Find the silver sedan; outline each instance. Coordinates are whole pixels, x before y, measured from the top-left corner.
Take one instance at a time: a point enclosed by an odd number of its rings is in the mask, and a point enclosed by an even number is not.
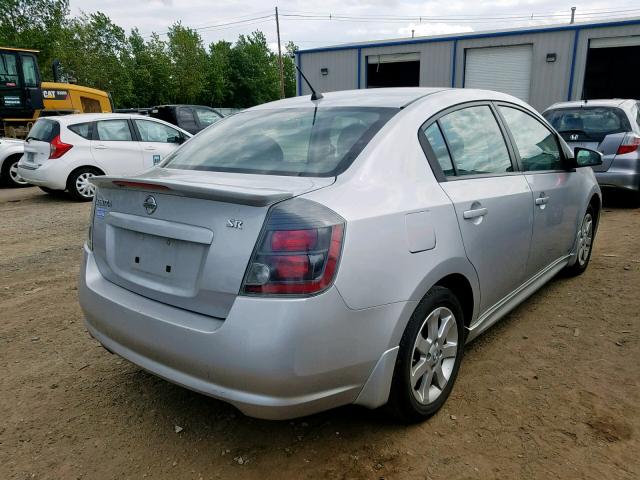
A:
[[[521,100],[500,93],[474,90],[403,88],[326,93],[320,100],[299,97],[262,105],[219,121],[179,148],[159,166],[133,177],[94,177],[97,188],[80,279],[79,295],[88,331],[108,350],[171,382],[231,403],[247,415],[273,419],[292,418],[351,403],[373,408],[387,404],[402,420],[421,421],[438,411],[453,388],[466,345],[562,270],[574,276],[587,269],[601,209],[601,193],[590,167],[601,163],[601,154],[581,147],[573,152],[544,119]]]

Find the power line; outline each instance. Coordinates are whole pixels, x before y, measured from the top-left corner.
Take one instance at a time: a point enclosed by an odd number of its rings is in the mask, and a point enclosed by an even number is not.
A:
[[[558,10],[550,12],[536,12],[516,13],[509,15],[493,15],[489,16],[480,14],[448,15],[439,16],[435,15],[368,15],[364,14],[360,15],[353,14],[331,13],[325,13],[298,11],[290,11],[281,13],[281,16],[308,18],[336,19],[340,18],[349,19],[370,19],[399,20],[405,21],[410,20],[465,20],[480,20],[509,19],[520,18],[525,19],[547,17],[565,17],[569,14]],[[616,10],[606,9],[599,9],[581,11],[577,12],[582,15],[607,15],[621,13],[640,12],[638,8],[620,9]]]
[[[488,17],[466,18],[444,17],[377,17],[339,16],[335,15],[325,16],[305,16],[282,13],[281,16],[296,21],[327,21],[344,22],[367,23],[403,23],[412,22],[418,24],[424,24],[448,22],[454,22],[464,24],[503,22],[512,22],[554,20],[568,17],[568,14],[541,15],[533,15],[518,17]],[[593,18],[601,18],[604,13],[598,14],[585,14],[577,13],[576,16],[582,19]],[[634,16],[632,14],[625,14],[620,17]],[[632,11],[640,15],[640,9]],[[605,15],[612,15],[609,12]]]
[[[232,22],[222,23],[193,28],[194,27],[185,27],[195,31],[199,31],[201,32],[206,31],[221,30],[232,27],[245,24],[250,25],[264,22],[274,18],[274,14],[268,14],[270,15],[265,15]],[[171,31],[167,31],[162,33],[158,33],[157,35],[166,35]],[[264,20],[261,22],[256,22],[256,20]],[[153,35],[153,34],[149,35],[146,35],[147,38]]]

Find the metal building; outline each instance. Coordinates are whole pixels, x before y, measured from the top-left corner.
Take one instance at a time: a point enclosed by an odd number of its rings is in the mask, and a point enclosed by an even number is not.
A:
[[[296,59],[299,66],[317,90],[327,91],[395,86],[462,87],[498,90],[517,96],[540,110],[557,101],[602,98],[640,98],[640,18],[594,23],[580,23],[516,29],[357,43],[298,51]],[[298,74],[298,95],[311,93]]]

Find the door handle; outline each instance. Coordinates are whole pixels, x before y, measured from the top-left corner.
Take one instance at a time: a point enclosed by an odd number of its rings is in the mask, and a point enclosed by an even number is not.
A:
[[[483,208],[479,208],[468,210],[463,212],[463,218],[466,219],[472,219],[485,216],[488,212],[488,209],[485,207],[481,207]]]
[[[103,150],[107,149],[107,146],[103,145],[99,145],[95,146],[95,149],[99,150]]]
[[[154,147],[145,147],[144,150],[147,151],[156,151],[156,148]]]
[[[541,196],[535,199],[535,204],[539,206],[547,204],[550,197],[548,196]]]

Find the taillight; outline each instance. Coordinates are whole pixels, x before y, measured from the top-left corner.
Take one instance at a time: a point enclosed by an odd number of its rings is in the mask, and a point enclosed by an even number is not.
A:
[[[621,144],[618,148],[616,154],[619,155],[630,153],[636,151],[640,146],[640,136],[634,134],[628,133],[630,134],[626,134]]]
[[[49,159],[56,159],[61,157],[73,147],[73,145],[62,142],[58,134],[50,143],[50,154]]]
[[[342,248],[345,226],[344,219],[331,210],[315,202],[304,199],[296,198],[281,203],[271,209],[259,238],[243,282],[242,293],[248,294],[287,295],[309,295],[319,293],[331,285],[335,276]]]

